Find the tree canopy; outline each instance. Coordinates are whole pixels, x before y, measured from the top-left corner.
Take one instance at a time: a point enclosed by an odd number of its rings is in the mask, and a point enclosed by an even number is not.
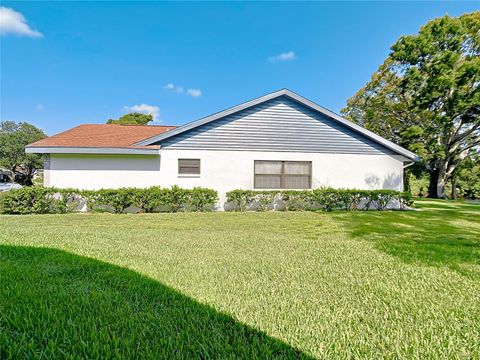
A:
[[[4,121],[0,123],[0,166],[5,167],[14,172],[19,170],[26,175],[26,183],[30,182],[34,170],[42,167],[42,157],[38,154],[29,154],[25,153],[25,146],[31,143],[46,137],[43,131],[28,123],[24,122],[16,123],[13,121]]]
[[[389,56],[372,76],[370,81],[351,98],[342,112],[349,119],[417,153],[422,159],[421,164],[430,175],[429,197],[444,197],[445,185],[460,163],[472,149],[477,152],[480,145],[480,11],[457,17],[447,16],[430,21],[420,29],[419,34],[403,36],[392,46]]]
[[[109,119],[106,124],[111,124],[132,125],[146,125],[150,122],[153,121],[153,116],[150,114],[144,114],[136,112],[126,114],[122,116],[118,119]]]

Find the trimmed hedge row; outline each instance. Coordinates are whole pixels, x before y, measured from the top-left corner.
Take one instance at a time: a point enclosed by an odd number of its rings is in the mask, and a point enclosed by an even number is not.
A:
[[[135,207],[144,212],[162,211],[166,212],[189,211],[205,211],[213,208],[218,198],[218,194],[215,190],[203,188],[185,189],[175,186],[170,188],[153,187],[148,188],[134,188],[104,189],[96,191],[85,191],[74,189],[64,189],[37,187],[27,187],[9,191],[0,198],[0,212],[4,214],[47,214],[64,213],[76,211],[85,203],[89,211],[107,211],[120,214],[130,207]]]
[[[294,211],[309,210],[314,211],[318,210],[331,211],[334,209],[341,209],[347,211],[357,210],[361,209],[366,210],[372,209],[381,210],[385,210],[393,203],[397,203],[401,209],[413,204],[412,195],[408,192],[400,192],[392,190],[357,190],[325,188],[311,190],[272,191],[233,190],[227,193],[227,202],[230,206],[231,210],[236,211],[256,210],[260,211],[275,210]]]
[[[203,211],[213,209],[219,197],[215,190],[204,188],[184,189],[177,186],[165,188],[155,186],[148,188],[134,188],[104,189],[96,191],[83,191],[75,189],[64,189],[37,187],[25,187],[4,193],[0,198],[0,213],[7,214],[44,214],[65,213],[78,211],[85,203],[88,211],[106,211],[118,214],[123,213],[129,208],[133,207],[147,213],[159,211],[166,212],[191,211]],[[398,207],[403,208],[413,203],[410,193],[390,190],[356,190],[325,188],[302,191],[267,191],[235,190],[227,193],[227,208],[234,211],[258,210],[256,211],[279,210],[289,211],[316,210],[331,211],[338,208],[347,211],[366,209],[384,210],[394,203]]]

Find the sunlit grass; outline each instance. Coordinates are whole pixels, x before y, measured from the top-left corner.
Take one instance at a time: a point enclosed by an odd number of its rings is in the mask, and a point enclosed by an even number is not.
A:
[[[117,350],[120,357],[220,357],[255,358],[311,356],[322,358],[373,358],[377,357],[471,358],[480,357],[480,266],[480,205],[426,200],[419,203],[420,211],[405,212],[299,213],[190,213],[131,215],[85,214],[0,217],[0,250],[0,355],[46,353],[60,357],[77,353],[103,357]],[[50,249],[32,249],[23,247],[45,247]]]

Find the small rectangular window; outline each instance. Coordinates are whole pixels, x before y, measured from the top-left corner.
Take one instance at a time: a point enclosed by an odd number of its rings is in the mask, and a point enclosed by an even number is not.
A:
[[[254,162],[254,188],[265,189],[307,189],[311,188],[311,161],[272,161],[258,160]]]
[[[178,174],[181,175],[199,175],[200,173],[200,159],[178,159]]]

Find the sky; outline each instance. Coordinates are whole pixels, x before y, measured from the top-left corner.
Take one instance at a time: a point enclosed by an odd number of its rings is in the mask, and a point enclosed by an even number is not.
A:
[[[444,15],[457,16],[480,9],[480,2],[238,2],[24,2],[2,1],[0,12],[0,120],[25,121],[41,127],[49,136],[83,123],[100,123],[133,111],[152,113],[158,125],[180,125],[283,88],[287,88],[337,113],[345,106],[348,99],[364,85],[389,53],[389,47],[402,35],[415,33],[428,20]]]

